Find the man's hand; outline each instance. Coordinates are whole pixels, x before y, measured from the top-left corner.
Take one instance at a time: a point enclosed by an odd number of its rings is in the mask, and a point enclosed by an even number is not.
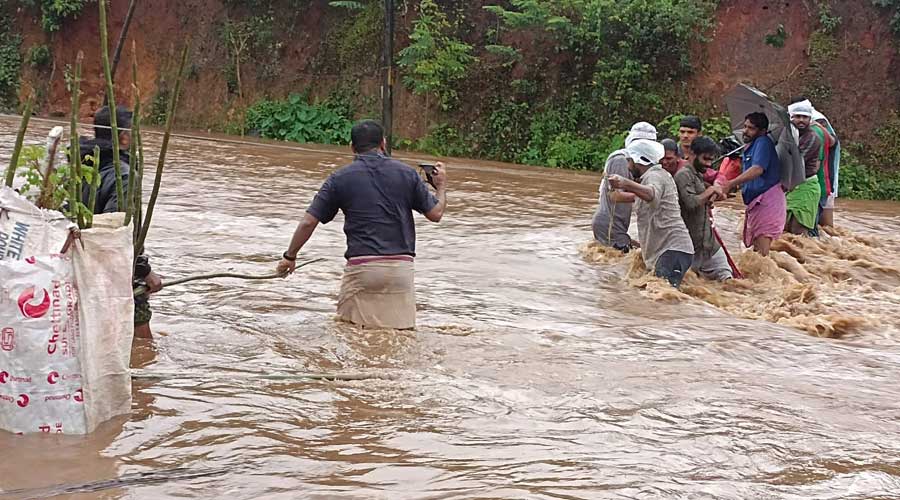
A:
[[[296,261],[292,261],[284,258],[282,258],[278,264],[276,268],[276,273],[284,277],[285,277],[291,274],[295,271],[296,267]]]
[[[445,165],[441,162],[437,162],[432,175],[432,179],[437,190],[446,189],[447,175],[445,168]]]
[[[623,189],[626,179],[616,174],[608,175],[608,182],[609,186],[613,189]]]
[[[163,284],[160,277],[156,273],[151,271],[145,278],[145,282],[148,288],[150,293],[154,293],[158,292],[163,288]]]
[[[724,185],[720,185],[718,184],[711,186],[715,193],[715,198],[712,200],[714,201],[727,199],[727,194],[730,189],[727,183]]]

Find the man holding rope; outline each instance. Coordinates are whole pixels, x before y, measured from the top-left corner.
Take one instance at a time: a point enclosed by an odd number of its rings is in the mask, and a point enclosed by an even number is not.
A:
[[[114,166],[110,108],[105,105],[94,112],[95,139],[82,138],[79,146],[83,156],[82,161],[86,164],[92,164],[96,160],[91,157],[95,146],[99,147],[100,156],[99,161],[100,186],[96,194],[95,206],[89,207],[95,214],[116,212],[120,210],[116,187],[116,175]],[[140,338],[153,338],[150,326],[152,312],[149,302],[149,294],[162,290],[163,284],[159,276],[152,270],[147,256],[141,255],[136,257],[133,278],[135,286],[145,286],[150,291],[134,298],[134,336]],[[123,188],[127,188],[130,167],[129,148],[131,137],[132,112],[122,106],[116,108],[116,121],[119,128],[120,170]],[[82,199],[85,204],[89,204],[90,194],[90,187],[86,183],[83,187]]]
[[[677,188],[682,218],[690,234],[694,249],[692,269],[706,279],[723,281],[734,277],[724,250],[715,237],[709,213],[712,202],[720,199],[715,187],[707,185],[703,177],[705,172],[711,169],[718,151],[716,143],[710,138],[702,136],[693,140],[691,146],[693,161],[675,174],[674,179]]]
[[[294,271],[298,254],[320,223],[329,223],[340,210],[345,214],[344,230],[347,239],[346,264],[336,311],[339,319],[365,327],[400,329],[415,328],[416,306],[414,285],[415,227],[412,211],[421,213],[432,222],[440,222],[446,210],[446,173],[442,164],[438,162],[432,175],[436,193],[432,194],[419,174],[412,168],[385,155],[386,143],[381,125],[371,119],[356,123],[351,132],[351,147],[356,156],[352,163],[334,172],[322,186],[295,231],[288,249],[276,268],[278,272],[285,275]]]

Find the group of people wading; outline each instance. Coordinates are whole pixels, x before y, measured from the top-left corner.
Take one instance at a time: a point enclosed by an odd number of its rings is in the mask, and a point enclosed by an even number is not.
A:
[[[705,279],[724,280],[735,278],[735,270],[712,224],[712,204],[739,190],[747,209],[742,238],[745,245],[766,256],[773,241],[785,231],[815,236],[818,224],[831,225],[837,185],[837,139],[826,119],[806,99],[797,99],[788,107],[806,167],[806,180],[787,193],[782,189],[779,160],[765,113],[747,114],[742,130],[743,146],[733,137],[718,144],[703,134],[701,119],[686,115],[680,122],[678,142],[668,138],[658,142],[657,129],[645,121],[634,124],[627,136],[624,148],[611,153],[606,160],[597,209],[593,219],[593,233],[597,242],[625,253],[639,247],[646,266],[656,274],[678,288],[690,268]],[[352,163],[332,173],[321,187],[296,229],[276,269],[282,275],[293,273],[298,254],[319,225],[330,222],[342,211],[347,244],[346,262],[337,305],[338,319],[366,327],[404,329],[415,328],[414,262],[416,251],[415,211],[433,222],[440,222],[447,208],[447,174],[443,163],[436,164],[431,179],[433,192],[416,170],[387,156],[384,131],[376,121],[366,120],[353,125],[350,144],[355,155]],[[101,109],[95,118],[101,153],[107,148],[109,109]],[[147,284],[151,292],[161,289],[161,282],[144,259],[136,278]],[[145,296],[139,299],[135,323],[149,335],[150,310]],[[115,190],[103,189],[96,208],[98,213],[116,209]],[[101,169],[104,186],[116,182],[112,168]],[[633,211],[637,217],[638,242],[628,234]],[[131,114],[120,108],[118,123],[127,125]],[[119,143],[127,145],[127,131]]]
[[[612,153],[606,161],[604,178],[600,186],[599,206],[593,220],[594,237],[599,243],[626,253],[639,246],[645,265],[659,276],[678,288],[690,268],[706,279],[725,280],[734,278],[735,269],[716,234],[712,219],[712,204],[739,189],[746,211],[742,238],[744,245],[764,256],[768,255],[772,242],[786,232],[817,237],[819,225],[832,225],[839,164],[838,140],[826,118],[807,99],[797,98],[787,109],[797,133],[799,149],[804,161],[806,179],[786,193],[781,182],[782,165],[769,132],[769,120],[764,113],[750,113],[745,118],[742,131],[743,145],[730,138],[723,141],[723,148],[702,134],[701,120],[693,116],[683,117],[679,130],[680,145],[669,138],[657,143],[657,130],[647,122],[635,123],[625,141],[625,148]],[[632,211],[636,212],[639,239],[635,242],[628,234]],[[713,166],[721,152],[726,153],[721,166],[715,170]]]

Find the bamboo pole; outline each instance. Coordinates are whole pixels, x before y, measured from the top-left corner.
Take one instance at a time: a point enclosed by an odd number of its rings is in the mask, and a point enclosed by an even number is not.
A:
[[[33,96],[30,96],[27,100],[24,107],[19,129],[8,169],[6,173],[5,186],[12,187],[18,165],[18,161],[24,141],[24,137],[27,129],[31,114],[33,103]]]
[[[135,112],[134,115],[134,131],[132,138],[136,148],[136,156],[131,157],[131,161],[135,164],[135,169],[134,194],[132,198],[134,225],[133,240],[135,247],[135,262],[138,255],[136,246],[140,233],[142,225],[142,212],[143,208],[142,197],[143,166],[144,166],[142,137],[140,127],[140,109],[141,97],[138,82],[138,69],[137,62],[136,43],[132,42],[132,77],[134,89]]]
[[[154,183],[148,203],[145,219],[142,228],[135,250],[136,254],[143,253],[144,246],[149,229],[152,221],[152,217],[159,192],[164,169],[165,159],[171,134],[171,130],[174,124],[176,105],[184,78],[186,64],[188,52],[188,47],[186,44],[182,51],[180,65],[174,91],[169,102],[166,120],[165,130],[160,151]]]
[[[78,206],[83,203],[81,194],[82,180],[80,144],[77,126],[77,117],[79,112],[81,71],[84,55],[82,51],[78,51],[76,58],[71,93],[71,104],[70,143],[70,159],[69,205],[72,216],[76,219],[80,228],[85,228],[84,215]]]
[[[113,161],[116,178],[115,180],[117,200],[117,211],[123,211],[123,203],[124,199],[119,150],[119,144],[117,120],[116,103],[114,93],[114,89],[109,58],[107,25],[106,6],[106,0],[98,0],[99,14],[101,51],[101,55],[107,90],[108,106],[110,113],[110,122],[112,139]]]
[[[127,204],[124,225],[127,226],[131,223],[135,204],[135,181],[137,154],[137,138],[140,132],[140,97],[138,88],[135,80],[132,84],[134,103],[129,160],[129,176],[128,185],[126,193]]]
[[[88,206],[91,213],[90,220],[86,225],[86,229],[92,227],[94,212],[96,203],[97,193],[101,183],[100,168],[100,147],[95,145],[93,151],[92,155],[93,170],[90,189],[89,193]]]
[[[118,65],[121,57],[121,53],[127,36],[134,13],[136,5],[136,0],[130,0],[129,6],[124,20],[123,27],[118,40],[114,53],[112,64],[112,74],[114,79],[116,74]]]

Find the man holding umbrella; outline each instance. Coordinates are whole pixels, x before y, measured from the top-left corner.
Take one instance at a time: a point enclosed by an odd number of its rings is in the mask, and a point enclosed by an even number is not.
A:
[[[743,128],[743,140],[748,146],[743,155],[741,175],[721,185],[715,186],[722,198],[735,186],[742,185],[742,195],[746,208],[746,214],[743,235],[744,244],[763,256],[768,256],[772,241],[780,237],[784,229],[786,216],[786,203],[781,181],[781,165],[773,140],[768,136],[769,120],[765,113],[755,112],[746,115]]]

